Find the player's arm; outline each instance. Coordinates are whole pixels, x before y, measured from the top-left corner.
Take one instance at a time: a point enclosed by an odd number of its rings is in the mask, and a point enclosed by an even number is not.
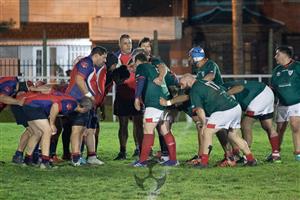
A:
[[[207,74],[203,79],[204,80],[209,81],[213,81],[215,78],[215,73],[211,72]]]
[[[232,87],[226,92],[230,95],[233,95],[239,93],[244,90],[244,86],[242,85],[237,85]]]
[[[56,119],[58,114],[59,114],[59,107],[58,103],[53,103],[50,110],[49,119],[49,123],[52,130],[52,133],[53,135],[56,134],[57,130],[55,124]]]
[[[17,105],[22,106],[24,102],[24,99],[19,100],[9,96],[5,95],[0,95],[0,102],[8,105]]]
[[[29,91],[36,92],[46,93],[46,94],[50,93],[50,92],[52,88],[52,86],[50,85],[44,85],[36,87],[32,86],[28,88]]]
[[[196,116],[197,114],[198,121],[196,123],[200,129],[200,133],[203,135],[204,132],[203,132],[206,126],[205,121],[206,123],[206,117],[204,109],[203,109],[199,107],[198,106],[195,110]]]
[[[95,99],[91,92],[90,93],[86,85],[86,83],[84,77],[83,77],[80,75],[76,75],[75,79],[77,86],[78,84],[79,89],[82,93],[82,95],[83,93],[85,97],[86,96],[90,98],[94,101],[95,101]]]
[[[88,87],[87,89],[86,83],[84,77],[83,77],[80,75],[76,75],[75,79],[77,86],[78,84],[79,89],[83,94],[87,95],[89,92]],[[90,94],[91,96],[93,95],[91,94]]]
[[[166,75],[167,71],[167,67],[163,64],[159,64],[158,66],[157,64],[158,73],[159,71],[159,76],[153,80],[154,83],[158,85],[161,85],[163,82],[164,76]]]
[[[182,103],[188,100],[189,100],[189,95],[181,95],[177,96],[169,100],[167,100],[161,97],[160,100],[160,105],[163,106],[170,106],[175,104]]]
[[[136,85],[135,100],[134,104],[135,108],[135,109],[139,111],[141,108],[141,100],[142,94],[144,87],[146,79],[144,76],[140,76],[136,77]]]
[[[212,81],[216,78],[215,77],[217,70],[216,66],[213,65],[213,66],[208,67],[210,68],[209,73],[205,75],[203,79],[207,81]]]

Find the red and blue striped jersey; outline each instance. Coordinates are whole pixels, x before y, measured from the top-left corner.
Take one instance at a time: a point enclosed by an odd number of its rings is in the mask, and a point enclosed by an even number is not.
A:
[[[18,81],[17,77],[0,77],[0,96],[3,95],[9,96],[13,96],[15,95],[17,91],[17,87]],[[0,113],[6,106],[6,104],[0,102]]]
[[[55,95],[53,94],[43,94],[35,95],[27,97],[23,105],[27,105],[32,107],[43,108],[47,115],[51,114],[50,113],[51,108],[54,103],[57,103],[59,107],[59,113],[63,115],[66,115],[74,111],[77,106],[77,103],[76,99],[68,95],[66,95],[62,93],[56,93]]]
[[[94,97],[97,92],[98,88],[97,87],[96,73],[93,62],[91,56],[86,56],[88,57],[83,58],[77,63],[75,65],[72,70],[70,78],[70,83],[65,93],[73,97],[78,100],[80,100],[84,95],[80,90],[76,82],[76,76],[78,75],[84,78],[85,81],[88,89],[92,94]]]
[[[98,90],[96,91],[98,91],[96,95],[95,96],[95,102],[96,106],[101,106],[101,105],[103,102],[106,95],[106,87],[105,82],[106,84],[106,78],[107,70],[106,66],[102,66],[101,68],[99,67],[94,68],[96,69],[97,84]]]
[[[17,77],[0,77],[0,95],[2,94],[4,95],[11,96],[15,95],[17,91],[17,87],[18,81]]]

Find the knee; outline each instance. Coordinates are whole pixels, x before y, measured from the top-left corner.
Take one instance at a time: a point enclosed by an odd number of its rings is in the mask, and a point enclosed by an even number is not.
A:
[[[86,131],[86,135],[89,136],[94,136],[95,135],[95,131],[97,130],[94,129],[87,129]]]
[[[294,134],[300,132],[300,124],[297,122],[291,121],[290,123],[291,129]]]

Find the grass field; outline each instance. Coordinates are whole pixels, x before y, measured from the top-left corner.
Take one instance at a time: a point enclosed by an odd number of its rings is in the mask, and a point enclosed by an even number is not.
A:
[[[255,156],[260,162],[258,167],[212,168],[202,170],[191,168],[183,164],[185,160],[195,155],[197,147],[196,132],[193,125],[182,122],[174,124],[173,131],[176,138],[178,157],[182,164],[178,167],[172,168],[166,168],[156,165],[153,169],[153,176],[162,177],[166,173],[166,182],[157,193],[152,191],[156,183],[153,179],[147,179],[145,183],[145,191],[138,187],[134,178],[134,174],[140,177],[145,177],[150,172],[148,168],[137,169],[129,166],[133,159],[129,159],[125,161],[112,161],[119,150],[117,136],[118,123],[103,122],[98,153],[106,165],[96,167],[86,166],[75,168],[64,162],[58,169],[44,171],[37,168],[16,166],[9,162],[16,148],[19,136],[23,129],[13,123],[0,123],[0,160],[4,160],[7,164],[0,166],[0,199],[42,199],[46,200],[57,199],[170,199],[197,199],[201,200],[224,199],[265,199],[276,199],[293,200],[300,199],[300,162],[294,161],[293,150],[290,130],[286,133],[282,149],[283,164],[265,164],[261,162],[271,149],[266,136],[256,123],[254,130],[254,143],[252,147]],[[223,158],[223,153],[215,137],[213,150],[210,162],[211,167],[217,161]],[[129,158],[133,151],[133,139],[130,135],[128,146]],[[154,149],[158,150],[157,136]],[[61,142],[57,153],[61,155]]]

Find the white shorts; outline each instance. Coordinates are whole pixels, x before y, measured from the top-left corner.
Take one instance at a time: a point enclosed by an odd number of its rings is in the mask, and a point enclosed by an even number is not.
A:
[[[289,121],[289,118],[293,116],[300,116],[300,103],[296,104],[289,106],[278,105],[277,108],[276,122],[284,122]]]
[[[271,89],[267,86],[266,86],[264,90],[253,99],[248,106],[245,112],[246,112],[246,115],[252,117],[257,116],[261,116],[269,114],[274,112],[274,95]]]
[[[240,125],[242,110],[239,104],[233,108],[228,110],[215,112],[207,119],[207,128],[219,129],[240,128]]]
[[[148,107],[145,109],[144,118],[144,122],[149,123],[155,123],[159,122],[162,118],[163,116],[164,110],[162,110],[152,107]]]

